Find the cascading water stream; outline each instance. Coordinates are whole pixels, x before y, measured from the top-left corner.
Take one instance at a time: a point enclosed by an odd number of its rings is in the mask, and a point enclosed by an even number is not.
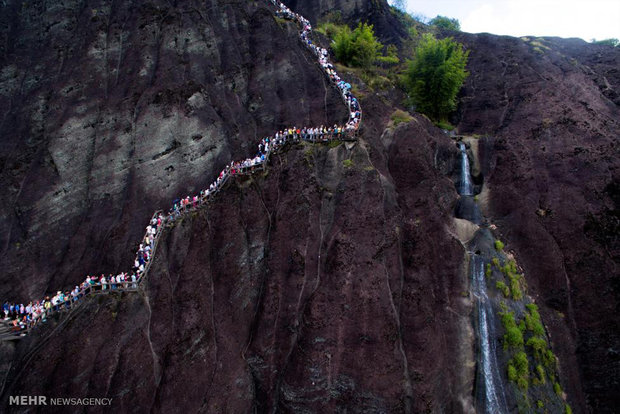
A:
[[[461,174],[459,186],[459,194],[465,196],[473,196],[473,189],[471,177],[469,161],[466,150],[465,144],[460,141],[458,145],[461,152]]]
[[[485,267],[485,257],[478,253],[474,254],[475,248],[470,245],[471,263],[470,271],[471,279],[471,291],[473,295],[476,307],[475,325],[477,345],[476,396],[477,403],[480,407],[477,412],[492,414],[503,414],[509,412],[506,401],[506,391],[497,358],[497,352],[496,311],[487,294]],[[465,143],[459,141],[458,146],[461,153],[461,167],[459,180],[455,185],[460,196],[455,212],[455,216],[480,225],[484,220],[475,199],[469,160]]]
[[[487,295],[483,258],[474,254],[471,261],[472,289],[477,304],[477,324],[479,352],[478,358],[477,385],[480,395],[484,396],[484,413],[499,414],[508,413],[503,382],[498,365],[497,356],[496,341],[489,338],[495,338],[495,317],[492,304]]]

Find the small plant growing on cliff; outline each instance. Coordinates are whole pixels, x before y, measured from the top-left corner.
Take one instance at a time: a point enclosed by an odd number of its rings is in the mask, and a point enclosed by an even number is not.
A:
[[[502,292],[505,298],[511,297],[510,296],[510,290],[506,284],[502,281],[497,281],[496,286],[496,288]]]
[[[513,300],[520,300],[523,298],[523,294],[520,286],[519,279],[515,276],[511,274],[509,275],[510,285],[510,289],[512,296]]]
[[[391,116],[394,126],[396,126],[401,123],[404,123],[409,122],[414,119],[413,118],[410,114],[406,112],[399,109],[397,109]]]
[[[546,378],[545,371],[542,365],[540,365],[540,364],[536,366],[536,371],[538,375],[538,377],[537,379],[540,384],[545,384],[546,382]]]
[[[353,166],[353,161],[351,159],[347,159],[343,161],[343,165],[345,168],[349,168]]]
[[[507,375],[509,380],[513,382],[516,382],[517,380],[517,373],[516,369],[512,363],[513,362],[509,362],[507,368]]]
[[[506,332],[503,340],[505,349],[509,348],[519,348],[523,347],[524,341],[522,333],[516,324],[513,312],[501,312],[500,315],[503,326]]]
[[[513,363],[516,369],[517,373],[517,385],[524,391],[526,391],[529,385],[529,363],[525,352],[521,351],[515,355],[513,359]]]
[[[495,240],[495,241],[494,245],[496,250],[500,252],[503,251],[504,247],[504,243],[499,240]]]

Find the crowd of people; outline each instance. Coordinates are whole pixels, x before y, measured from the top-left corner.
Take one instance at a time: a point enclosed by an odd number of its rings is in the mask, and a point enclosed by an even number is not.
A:
[[[88,275],[82,283],[69,290],[63,291],[57,291],[55,295],[47,296],[40,300],[30,302],[26,305],[12,303],[5,301],[2,306],[5,321],[9,321],[10,326],[15,333],[21,334],[41,321],[45,321],[48,316],[56,312],[69,309],[82,298],[92,293],[116,290],[136,290],[141,279],[145,275],[147,265],[151,259],[157,238],[164,223],[164,216],[157,212],[147,226],[145,236],[139,246],[134,263],[134,267],[130,273],[122,272],[118,274],[101,274],[100,276]]]
[[[205,190],[196,195],[175,200],[171,209],[165,215],[160,212],[156,212],[147,226],[145,235],[138,248],[132,271],[128,273],[112,274],[96,276],[88,275],[84,281],[70,290],[62,291],[37,301],[31,301],[27,305],[5,302],[2,308],[5,320],[9,322],[15,332],[21,334],[38,323],[45,320],[52,313],[71,308],[80,299],[92,293],[116,290],[135,290],[146,273],[163,226],[173,222],[190,209],[196,208],[207,201],[222,188],[228,178],[235,175],[252,173],[266,163],[270,154],[276,151],[289,142],[307,141],[314,142],[326,142],[351,138],[357,131],[361,123],[361,109],[357,100],[351,92],[351,85],[341,79],[328,59],[328,51],[312,42],[310,35],[312,28],[309,21],[275,0],[268,0],[278,8],[276,15],[297,22],[302,28],[300,35],[301,41],[317,56],[319,65],[329,79],[339,90],[343,99],[349,110],[349,119],[345,125],[340,125],[298,128],[294,126],[277,131],[273,137],[264,137],[258,145],[258,153],[254,156],[241,161],[233,161],[222,170],[215,181]]]
[[[252,173],[261,167],[267,161],[270,154],[276,151],[289,142],[297,142],[301,140],[313,142],[327,142],[352,138],[360,127],[362,114],[358,99],[351,93],[351,85],[340,78],[335,69],[328,59],[329,54],[326,49],[314,44],[310,37],[312,29],[309,21],[302,16],[292,11],[285,5],[274,0],[268,0],[278,8],[276,15],[282,18],[294,21],[301,26],[300,39],[318,59],[318,64],[333,85],[337,87],[349,111],[349,117],[346,125],[340,125],[299,128],[295,126],[278,131],[271,137],[264,137],[258,145],[258,151],[256,155],[241,161],[234,161],[223,169],[214,183],[197,195],[174,201],[173,206],[167,216],[168,221],[172,221],[181,216],[182,213],[195,208],[207,201],[213,194],[217,192],[230,176]]]

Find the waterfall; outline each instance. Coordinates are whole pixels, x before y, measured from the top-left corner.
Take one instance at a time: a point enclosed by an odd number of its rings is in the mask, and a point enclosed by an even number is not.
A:
[[[484,397],[484,413],[508,413],[503,384],[497,359],[497,344],[495,332],[495,317],[492,304],[487,296],[487,292],[484,267],[485,263],[481,256],[473,255],[472,262],[472,288],[476,301],[479,354],[478,359],[478,374],[477,387],[481,390]]]
[[[466,150],[465,144],[459,141],[458,145],[461,152],[461,174],[459,186],[459,194],[465,196],[473,196],[473,189],[470,170],[469,161]]]

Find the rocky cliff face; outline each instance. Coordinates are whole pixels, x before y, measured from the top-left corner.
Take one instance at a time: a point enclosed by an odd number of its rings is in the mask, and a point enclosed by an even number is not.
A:
[[[277,23],[264,2],[194,3],[171,4],[167,2],[123,3],[93,1],[68,3],[52,2],[27,3],[5,2],[1,11],[0,88],[1,181],[0,240],[0,297],[21,300],[37,297],[47,290],[77,283],[89,272],[115,272],[130,268],[135,248],[150,215],[156,208],[169,208],[173,199],[205,187],[229,161],[255,154],[258,139],[286,125],[332,123],[347,118],[340,99],[298,44],[294,27]]]
[[[463,249],[444,229],[455,194],[452,184],[434,165],[433,153],[443,160],[454,148],[444,136],[427,133],[432,127],[422,119],[385,135],[383,151],[387,161],[376,166],[363,144],[333,148],[305,146],[275,157],[267,176],[233,182],[208,209],[186,219],[163,235],[143,298],[137,295],[91,301],[51,337],[51,326],[22,341],[16,356],[24,370],[12,372],[10,388],[5,393],[42,392],[48,395],[110,395],[117,409],[137,406],[163,413],[173,410],[239,412],[280,410],[286,412],[351,410],[356,412],[419,411],[441,408],[458,412],[471,384],[459,375],[468,353],[460,348],[464,341],[446,339],[464,337],[469,305],[461,296],[467,280],[457,277]],[[350,159],[354,165],[345,167],[343,160]],[[451,164],[441,163],[437,167],[448,169]],[[27,374],[39,371],[41,378]]]
[[[265,175],[233,180],[210,206],[165,232],[143,293],[90,299],[67,319],[51,322],[18,343],[2,343],[2,405],[8,409],[8,395],[113,397],[113,408],[120,411],[285,412],[471,412],[474,352],[464,254],[452,218],[457,196],[452,179],[458,171],[458,151],[450,139],[421,116],[397,127],[390,126],[391,103],[371,92],[363,99],[364,129],[356,145],[294,147],[276,157]],[[273,18],[266,2],[134,2],[26,3],[9,1],[0,6],[1,219],[0,292],[5,298],[25,300],[81,280],[87,273],[128,270],[144,226],[155,208],[168,208],[174,198],[203,188],[228,161],[253,154],[259,138],[285,126],[330,124],[347,118],[342,102],[296,39],[296,27]],[[475,182],[484,186],[479,202],[521,264],[531,291],[536,294],[561,364],[563,382],[576,412],[606,412],[615,408],[618,372],[617,279],[617,185],[618,89],[618,53],[554,39],[521,39],[463,34],[458,37],[471,51],[470,72],[457,119],[460,132],[481,135]],[[341,6],[347,19],[384,14],[385,2],[288,2],[315,21],[332,7]]]
[[[57,325],[50,323],[17,344],[3,343],[3,405],[10,395],[42,393],[51,396],[112,395],[114,407],[125,412],[134,409],[244,412],[251,409],[314,410],[319,399],[322,410],[387,411],[459,410],[471,393],[471,379],[458,369],[472,359],[465,341],[446,339],[467,337],[468,302],[459,295],[467,286],[459,271],[463,250],[446,229],[456,194],[447,174],[457,153],[447,137],[422,118],[395,130],[385,130],[392,108],[370,98],[363,141],[353,146],[297,148],[275,159],[267,176],[233,183],[210,208],[165,233],[144,296],[107,297],[89,302]],[[2,48],[3,88],[3,229],[3,295],[16,300],[42,296],[47,289],[73,284],[92,271],[108,272],[129,268],[135,245],[153,209],[168,206],[174,197],[203,187],[228,160],[252,154],[258,138],[284,125],[334,123],[346,118],[340,99],[297,41],[294,26],[274,19],[264,3],[171,4],[154,2],[145,5],[97,3],[69,6],[8,3],[3,11],[3,38],[18,39]]]
[[[620,293],[617,276],[619,254],[618,175],[618,138],[620,134],[620,114],[618,105],[620,49],[590,45],[577,39],[529,38],[520,39],[487,35],[460,34],[457,38],[471,51],[469,66],[470,76],[462,93],[459,129],[461,133],[480,134],[481,171],[479,177],[486,184],[481,196],[486,215],[499,227],[499,232],[524,268],[527,281],[540,303],[546,306],[544,317],[551,331],[554,347],[559,355],[569,395],[580,411],[611,412],[619,404],[617,390],[620,374],[618,322],[615,312],[620,304]]]

